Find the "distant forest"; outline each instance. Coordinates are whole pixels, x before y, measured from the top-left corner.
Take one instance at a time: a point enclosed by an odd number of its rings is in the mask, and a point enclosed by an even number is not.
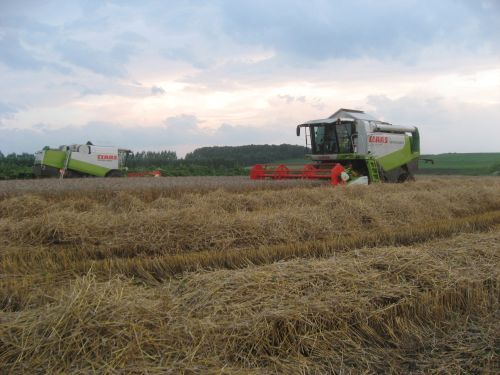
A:
[[[226,146],[204,147],[196,149],[192,152],[187,154],[184,159],[178,157],[174,151],[143,151],[130,154],[127,160],[127,165],[130,171],[161,169],[163,174],[169,176],[206,175],[244,175],[248,174],[247,167],[257,163],[265,163],[280,160],[303,158],[306,151],[305,147],[293,145],[284,144],[280,145],[251,145],[230,147]],[[34,155],[26,153],[18,154],[13,153],[6,155],[0,152],[0,179],[19,179],[32,178],[32,167],[34,163]]]
[[[32,169],[34,162],[34,155],[26,153],[19,154],[11,153],[13,154],[4,155],[0,150],[0,179],[21,179],[32,178]]]
[[[251,145],[232,147],[228,146],[216,147],[205,147],[199,148],[186,155],[185,160],[192,162],[224,160],[245,166],[261,163],[268,163],[280,160],[296,159],[303,158],[306,153],[306,148],[302,146],[284,144],[279,145]]]

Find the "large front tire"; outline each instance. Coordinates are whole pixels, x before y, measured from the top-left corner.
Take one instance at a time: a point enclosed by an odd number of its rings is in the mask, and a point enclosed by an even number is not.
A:
[[[124,176],[122,172],[118,170],[113,170],[109,171],[106,175],[106,177],[122,177]]]
[[[401,183],[415,181],[414,175],[407,170],[403,168],[403,172],[399,175],[397,179],[397,183]]]
[[[397,180],[397,183],[403,183],[409,180],[409,174],[405,172],[406,173],[402,173],[398,176]]]

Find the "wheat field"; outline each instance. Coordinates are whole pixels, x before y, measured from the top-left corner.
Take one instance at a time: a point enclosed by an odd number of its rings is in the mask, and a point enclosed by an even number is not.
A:
[[[307,181],[252,181],[246,178],[196,178],[94,179],[77,180],[7,181],[0,184],[0,373],[241,374],[493,373],[499,373],[500,180],[496,178],[424,178],[412,183],[332,188],[324,184]]]

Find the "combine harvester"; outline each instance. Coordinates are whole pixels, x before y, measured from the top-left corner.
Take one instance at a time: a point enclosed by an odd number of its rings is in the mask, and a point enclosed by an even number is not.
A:
[[[250,173],[250,179],[319,179],[330,180],[332,185],[355,184],[364,184],[380,182],[403,182],[413,179],[413,175],[417,169],[420,152],[420,145],[418,128],[411,126],[400,126],[381,121],[360,110],[340,109],[327,119],[314,120],[298,125],[296,132],[299,137],[303,127],[305,131],[306,146],[308,153],[305,157],[313,162],[308,164],[258,164],[252,167]]]
[[[86,144],[76,144],[68,146],[61,146],[57,149],[45,149],[35,153],[35,163],[33,168],[33,172],[36,177],[57,177],[61,178],[80,177],[121,177],[125,176],[132,177],[152,176],[157,177],[161,176],[161,171],[128,172],[126,165],[127,158],[131,150],[114,147],[104,146],[96,146],[89,142]]]

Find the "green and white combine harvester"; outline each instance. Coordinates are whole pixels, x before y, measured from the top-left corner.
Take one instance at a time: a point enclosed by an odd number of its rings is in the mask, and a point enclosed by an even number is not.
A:
[[[347,184],[364,184],[380,182],[402,182],[413,179],[414,174],[418,167],[418,162],[420,155],[420,142],[418,128],[413,126],[400,126],[377,120],[372,116],[360,110],[340,109],[328,118],[309,121],[297,126],[297,137],[304,128],[307,153],[306,158],[312,161],[307,164],[257,164],[250,170],[250,178],[255,179],[321,179],[330,180],[332,185]]]
[[[57,149],[45,149],[35,153],[34,175],[38,177],[87,177],[91,176],[100,177],[121,177],[127,175],[126,160],[128,155],[132,151],[125,149],[121,149],[116,147],[100,146],[95,146],[89,142],[86,144],[76,144],[68,146],[61,146]]]

